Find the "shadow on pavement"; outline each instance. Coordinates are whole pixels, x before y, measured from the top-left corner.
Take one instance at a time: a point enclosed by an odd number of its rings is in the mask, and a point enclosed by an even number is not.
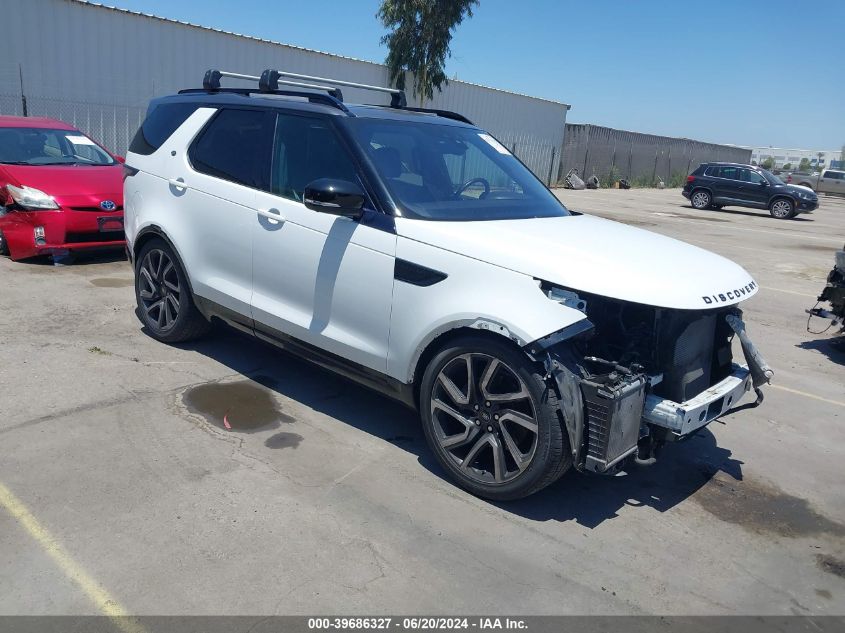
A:
[[[208,338],[183,346],[217,361],[271,390],[317,411],[395,445],[416,456],[421,466],[442,478],[448,478],[427,447],[416,412],[387,398],[287,353],[225,326],[218,325]],[[720,471],[737,480],[742,480],[742,463],[731,458],[731,452],[718,446],[712,432],[704,429],[688,440],[667,446],[658,462],[650,467],[636,468],[626,475],[614,477],[582,474],[572,470],[554,485],[530,497],[519,501],[493,504],[502,510],[536,521],[574,521],[590,529],[617,516],[617,511],[626,506],[649,507],[663,513],[688,498]]]
[[[632,467],[627,474],[619,476],[590,475],[571,471],[554,485],[526,499],[497,505],[507,511],[535,521],[574,521],[587,528],[597,527],[605,521],[616,517],[619,510],[625,506],[648,507],[659,512],[665,512],[682,502],[702,487],[720,471],[737,481],[742,480],[742,462],[731,458],[731,451],[717,446],[715,436],[706,428],[686,441],[666,446],[655,464],[649,467]]]
[[[829,332],[830,336],[800,343],[796,347],[806,350],[818,351],[826,356],[835,363],[841,365],[845,365],[845,336],[837,334],[836,328],[831,328]]]
[[[63,267],[83,266],[121,262],[127,262],[127,257],[122,247],[120,248],[112,248],[100,250],[82,251],[78,253],[74,253],[70,256],[64,259]],[[15,263],[38,267],[54,267],[53,257],[49,255],[43,255],[19,260]]]
[[[734,208],[723,208],[719,209],[709,209],[713,213],[732,215],[739,215],[757,217],[775,222],[783,222],[783,220],[772,217],[767,210],[763,209],[745,211]],[[814,220],[810,217],[799,215],[789,220],[796,222],[813,222]],[[691,204],[678,205],[684,208],[696,210]]]

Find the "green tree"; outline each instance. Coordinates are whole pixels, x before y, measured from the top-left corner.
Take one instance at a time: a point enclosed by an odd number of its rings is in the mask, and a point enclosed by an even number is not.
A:
[[[381,42],[388,46],[387,64],[392,84],[401,89],[405,89],[405,72],[410,71],[414,76],[413,95],[421,95],[422,100],[433,98],[434,88],[441,90],[441,85],[449,82],[445,72],[445,60],[451,55],[450,44],[454,29],[467,17],[472,18],[472,8],[478,5],[479,0],[383,0],[376,15],[390,32],[381,38]]]
[[[803,157],[800,161],[798,168],[799,171],[809,171],[811,166],[809,159],[805,157]]]
[[[787,163],[783,165],[782,168],[786,170],[790,170],[792,167],[791,163]]]
[[[760,166],[768,170],[772,169],[774,165],[774,161],[773,157],[769,156],[767,156],[760,162]]]

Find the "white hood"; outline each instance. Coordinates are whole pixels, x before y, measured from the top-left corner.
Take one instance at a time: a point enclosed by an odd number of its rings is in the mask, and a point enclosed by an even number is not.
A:
[[[645,230],[587,215],[551,218],[466,222],[439,222],[396,218],[397,231],[400,236],[458,253],[572,289],[643,304],[678,309],[705,309],[735,304],[755,294],[759,288],[747,271],[728,259],[692,245]]]

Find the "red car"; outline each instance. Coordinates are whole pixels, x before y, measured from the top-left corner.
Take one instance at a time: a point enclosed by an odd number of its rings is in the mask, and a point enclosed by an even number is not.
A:
[[[0,253],[8,254],[15,260],[51,253],[56,258],[78,250],[109,247],[124,247],[122,173],[122,158],[113,155],[71,125],[49,118],[0,116]]]

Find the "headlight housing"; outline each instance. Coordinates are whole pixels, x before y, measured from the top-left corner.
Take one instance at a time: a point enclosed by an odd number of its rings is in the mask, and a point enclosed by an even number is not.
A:
[[[8,183],[6,187],[13,200],[20,206],[25,209],[32,210],[47,210],[60,208],[53,197],[40,190],[25,186],[17,187]]]

